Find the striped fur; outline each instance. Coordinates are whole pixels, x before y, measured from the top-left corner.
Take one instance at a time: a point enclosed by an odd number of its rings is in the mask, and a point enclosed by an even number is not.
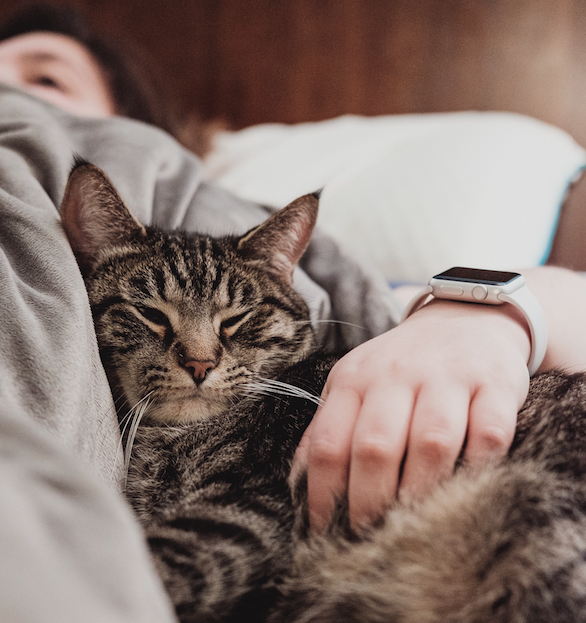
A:
[[[310,196],[301,198],[245,236],[216,239],[200,235],[168,234],[137,224],[103,173],[90,165],[81,162],[72,172],[62,209],[63,222],[84,271],[102,358],[115,394],[130,407],[149,395],[148,420],[167,422],[187,422],[223,412],[241,397],[247,385],[265,377],[273,377],[314,350],[314,336],[305,302],[291,286],[293,268],[306,247],[317,213],[317,198]],[[194,384],[196,367],[204,381]],[[105,206],[101,212],[95,204]]]
[[[334,360],[316,354],[306,306],[291,287],[293,268],[308,241],[315,218],[315,197],[302,198],[244,236],[218,239],[146,229],[134,220],[103,173],[86,163],[78,163],[70,179],[62,210],[63,222],[86,279],[103,360],[123,415],[136,403],[146,405],[144,423],[135,435],[126,493],[144,528],[158,570],[183,622],[287,623],[538,623],[586,621],[586,382],[583,375],[547,374],[534,379],[509,456],[504,461],[475,470],[461,465],[454,476],[419,503],[391,507],[381,525],[360,535],[350,533],[343,500],[327,535],[309,536],[304,479],[297,484],[292,497],[287,482],[293,453],[316,408],[308,396],[319,395]],[[284,398],[265,377],[299,389]]]
[[[165,235],[148,229],[144,239],[130,247],[111,251],[93,274],[89,291],[102,356],[114,387],[120,387],[127,402],[132,406],[149,393],[152,401],[148,418],[168,422],[188,421],[223,412],[242,392],[243,386],[258,378],[273,376],[313,349],[313,336],[304,302],[286,285],[272,280],[256,268],[238,260],[233,239],[217,241],[197,236]],[[215,367],[200,386],[196,386],[181,361],[214,361]]]

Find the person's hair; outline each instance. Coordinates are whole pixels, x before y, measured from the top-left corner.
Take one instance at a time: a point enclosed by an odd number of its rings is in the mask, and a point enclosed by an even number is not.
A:
[[[93,32],[80,12],[73,7],[39,3],[30,5],[14,14],[0,29],[0,41],[23,34],[34,32],[52,32],[70,37],[86,47],[102,68],[115,102],[116,113],[155,125],[174,134],[174,125],[169,104],[160,96],[161,90],[154,82],[151,71],[135,49]]]

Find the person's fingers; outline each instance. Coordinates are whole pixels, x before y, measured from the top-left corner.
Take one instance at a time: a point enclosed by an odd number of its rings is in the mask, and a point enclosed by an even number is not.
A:
[[[347,490],[351,441],[357,417],[361,407],[361,396],[356,392],[347,388],[340,388],[329,393],[324,406],[320,408],[313,420],[306,453],[308,477],[308,501],[310,524],[314,531],[323,531],[327,526],[331,517],[336,499],[342,497]]]
[[[466,437],[470,399],[469,390],[464,386],[455,386],[451,384],[442,385],[435,383],[421,389],[417,397],[408,438],[406,457],[400,484],[400,499],[409,499],[424,495],[437,483],[451,474]]]
[[[362,525],[376,521],[396,497],[400,470],[404,454],[414,400],[413,392],[409,388],[402,385],[395,387],[390,384],[371,389],[364,400],[354,432],[352,440],[348,495],[351,525],[356,528]]]
[[[470,407],[467,442],[464,457],[467,462],[478,463],[500,458],[506,454],[514,438],[517,412],[519,407],[519,398],[509,391],[492,386],[488,388],[480,388],[472,400]]]
[[[289,477],[289,486],[293,487],[303,471],[307,469],[308,463],[309,447],[311,443],[311,438],[314,424],[326,400],[329,393],[329,385],[327,381],[320,397],[320,403],[311,421],[304,432],[300,441],[295,451]]]

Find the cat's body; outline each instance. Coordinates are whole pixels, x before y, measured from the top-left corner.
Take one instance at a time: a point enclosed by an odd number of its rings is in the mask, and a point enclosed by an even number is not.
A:
[[[291,496],[288,480],[292,455],[316,407],[308,397],[319,394],[334,360],[316,355],[305,305],[291,288],[292,270],[304,249],[315,220],[316,199],[302,198],[245,236],[219,240],[146,230],[132,219],[102,173],[88,165],[79,165],[73,172],[63,206],[63,221],[86,278],[103,359],[114,390],[131,407],[138,402],[147,403],[145,424],[136,431],[126,493],[144,527],[157,566],[182,621],[279,622],[450,623],[586,621],[586,382],[583,377],[549,373],[534,381],[508,459],[476,471],[461,466],[454,477],[414,506],[395,505],[378,527],[358,537],[350,533],[342,502],[330,531],[322,537],[308,536],[303,480]],[[307,391],[295,397],[273,393],[285,389],[275,379]]]
[[[225,413],[200,422],[178,427],[140,427],[135,440],[126,493],[145,527],[151,548],[157,551],[157,565],[172,595],[179,612],[189,607],[196,616],[185,616],[185,620],[202,621],[264,621],[277,597],[277,581],[285,576],[292,563],[294,514],[287,482],[293,453],[314,410],[306,398],[269,397],[262,399],[246,399]],[[319,390],[329,369],[328,360],[310,360],[313,372],[310,389]],[[307,386],[307,366],[305,361],[285,375],[286,381]]]
[[[508,460],[478,471],[464,468],[420,503],[389,510],[384,525],[358,539],[349,538],[343,515],[327,536],[307,539],[302,490],[298,495],[296,517],[286,483],[293,451],[313,412],[306,400],[269,398],[242,404],[227,415],[180,429],[139,428],[129,479],[129,496],[142,519],[161,572],[181,614],[187,602],[197,614],[192,621],[264,621],[272,609],[271,623],[305,622],[426,623],[568,622],[586,621],[586,455],[579,439],[586,441],[586,383],[581,375],[548,374],[537,379],[519,419],[519,430]],[[328,363],[309,360],[291,370],[286,381],[307,383],[307,375],[315,370],[316,389],[325,378]],[[227,552],[235,557],[226,568]]]

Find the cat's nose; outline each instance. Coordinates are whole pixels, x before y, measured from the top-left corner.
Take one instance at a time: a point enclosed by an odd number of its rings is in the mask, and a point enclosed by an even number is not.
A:
[[[205,379],[208,373],[216,367],[215,361],[211,360],[206,360],[202,361],[198,360],[189,360],[182,365],[187,369],[191,371],[194,380],[197,385],[201,384]]]

